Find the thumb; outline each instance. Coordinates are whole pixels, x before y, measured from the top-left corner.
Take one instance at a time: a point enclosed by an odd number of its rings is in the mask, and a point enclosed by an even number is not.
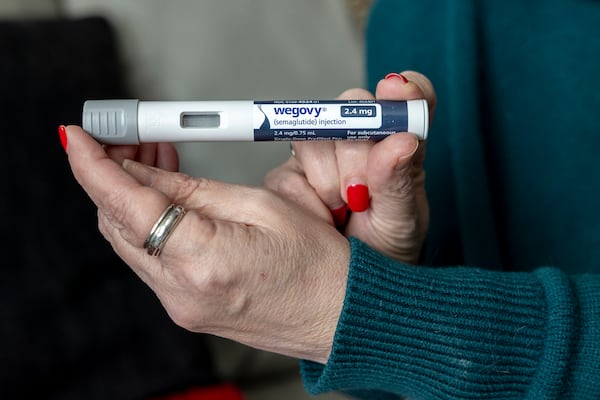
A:
[[[425,142],[420,142],[417,137],[411,134],[399,133],[388,137],[374,146],[369,155],[367,167],[367,179],[371,194],[371,206],[368,213],[355,215],[357,217],[368,218],[370,229],[357,231],[361,238],[378,250],[396,259],[413,263],[417,261],[421,246],[427,230],[429,215],[425,187],[425,174],[422,167],[425,151]]]
[[[420,153],[419,148],[425,144],[420,144],[418,138],[411,134],[396,134],[388,137],[374,146],[369,155],[367,170],[368,172],[368,181],[372,197],[372,206],[376,206],[378,202],[389,202],[388,198],[395,202],[408,195],[412,192],[412,183],[415,168],[422,168]]]

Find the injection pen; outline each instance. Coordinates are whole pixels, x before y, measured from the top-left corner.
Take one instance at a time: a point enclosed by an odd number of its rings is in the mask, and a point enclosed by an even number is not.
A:
[[[407,132],[415,134],[422,140],[427,139],[429,120],[427,101],[422,99],[402,101],[364,100],[342,101],[338,100],[266,101],[237,100],[231,101],[142,101],[135,99],[120,100],[87,100],[83,107],[83,129],[99,141],[108,144],[137,144],[145,142],[245,141],[297,141],[320,140],[380,140],[394,133]]]

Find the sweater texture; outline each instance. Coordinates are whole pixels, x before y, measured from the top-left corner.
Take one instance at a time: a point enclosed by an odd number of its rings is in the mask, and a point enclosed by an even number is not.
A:
[[[332,353],[326,365],[302,361],[301,369],[307,390],[313,394],[336,390],[371,399],[600,399],[600,179],[600,83],[600,1],[587,0],[476,1],[472,0],[375,1],[367,26],[368,87],[372,89],[387,72],[411,69],[430,77],[439,98],[427,145],[427,188],[431,211],[431,223],[420,266],[409,266],[386,258],[356,239],[351,239],[352,254],[345,302],[336,331]]]

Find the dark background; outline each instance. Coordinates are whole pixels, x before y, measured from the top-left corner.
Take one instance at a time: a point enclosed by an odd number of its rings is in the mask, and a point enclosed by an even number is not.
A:
[[[97,230],[96,209],[71,175],[57,132],[59,124],[80,124],[82,103],[86,98],[128,98],[125,76],[113,30],[101,17],[76,20],[39,20],[0,22],[0,129],[4,143],[1,160],[0,235],[0,398],[79,399],[138,399],[195,385],[206,385],[216,381],[209,352],[202,335],[193,334],[173,325],[155,296],[116,256]]]

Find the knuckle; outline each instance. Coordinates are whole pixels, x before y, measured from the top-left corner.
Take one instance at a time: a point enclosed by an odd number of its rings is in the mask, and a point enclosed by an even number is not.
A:
[[[199,319],[198,315],[192,313],[190,308],[182,305],[177,304],[177,305],[170,306],[166,305],[165,308],[169,316],[174,323],[179,326],[187,330],[192,331],[198,331],[202,330],[201,326],[203,325],[202,321]]]
[[[122,226],[122,221],[125,221],[128,214],[130,214],[130,210],[135,209],[136,205],[132,203],[132,196],[122,190],[113,190],[108,194],[103,202],[102,206],[99,210],[111,224],[118,226]]]
[[[305,190],[307,185],[306,178],[298,174],[288,174],[284,179],[280,179],[276,182],[272,182],[274,183],[273,189],[277,192],[287,197],[292,198],[296,198],[300,197]]]
[[[411,174],[407,174],[396,180],[392,190],[401,200],[403,199],[414,198],[414,183],[413,178]]]
[[[289,178],[289,176],[294,174],[286,170],[285,167],[281,166],[270,171],[266,174],[263,180],[264,186],[272,190],[279,191],[278,189],[281,182]]]
[[[177,173],[174,178],[171,182],[171,184],[174,189],[173,193],[175,193],[174,197],[174,201],[179,202],[184,202],[190,198],[196,191],[209,188],[212,184],[211,180],[204,178],[192,177],[189,175],[182,173]]]
[[[324,178],[316,178],[311,184],[319,197],[324,203],[329,204],[336,203],[340,196],[338,183]]]

